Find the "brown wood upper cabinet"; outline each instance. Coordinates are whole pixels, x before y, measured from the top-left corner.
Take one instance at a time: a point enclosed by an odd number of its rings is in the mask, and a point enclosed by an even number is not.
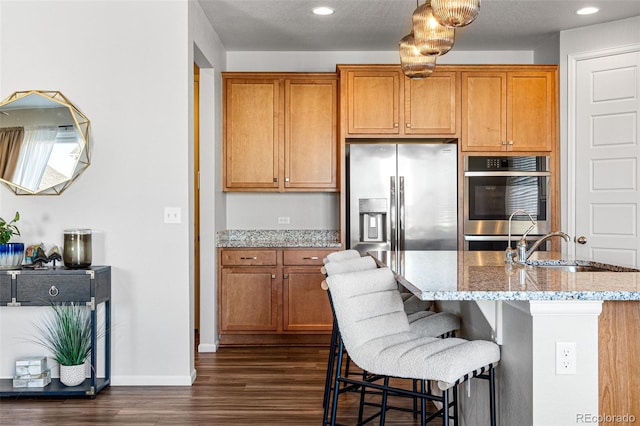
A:
[[[337,75],[333,73],[223,73],[223,143],[223,191],[263,191],[274,192],[297,191],[313,191],[326,192],[337,191],[336,167],[337,163]]]
[[[444,67],[433,73],[430,77],[418,81],[405,78],[398,65],[337,65],[340,76],[343,132],[346,137],[398,136],[407,137],[456,137],[458,132],[458,112],[459,74]]]
[[[462,112],[461,147],[463,151],[551,151],[557,139],[557,113],[556,74],[557,66],[524,66],[519,70],[510,70],[488,67],[484,70],[462,71]]]

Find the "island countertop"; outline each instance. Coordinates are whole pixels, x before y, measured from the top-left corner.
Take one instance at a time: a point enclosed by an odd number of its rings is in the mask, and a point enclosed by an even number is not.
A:
[[[504,264],[504,252],[482,251],[401,251],[397,252],[383,251],[375,251],[368,253],[376,259],[379,265],[390,267],[396,274],[398,281],[422,300],[640,300],[640,272],[569,272],[540,267],[515,264],[511,265]],[[532,260],[549,260],[562,258],[559,253],[547,252],[537,252],[532,256]]]

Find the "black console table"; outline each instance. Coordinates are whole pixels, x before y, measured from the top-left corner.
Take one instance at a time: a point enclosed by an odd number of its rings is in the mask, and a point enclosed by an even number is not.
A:
[[[48,306],[53,303],[68,302],[84,303],[91,309],[92,349],[90,357],[91,375],[82,384],[72,387],[65,386],[57,379],[52,378],[50,384],[41,388],[14,388],[12,379],[0,379],[0,397],[73,396],[94,396],[105,387],[110,385],[110,347],[111,343],[110,326],[111,271],[110,266],[95,266],[88,269],[68,269],[64,267],[52,268],[44,270],[23,270],[0,271],[0,309],[12,309],[24,306]],[[100,303],[104,303],[105,313],[104,330],[100,330],[105,340],[105,362],[104,377],[97,377],[97,355],[95,350],[98,333],[96,310]]]

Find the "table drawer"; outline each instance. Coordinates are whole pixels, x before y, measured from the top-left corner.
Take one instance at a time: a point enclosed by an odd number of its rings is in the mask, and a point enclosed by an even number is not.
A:
[[[16,285],[17,296],[16,300],[22,304],[28,304],[33,303],[41,306],[45,303],[66,302],[87,302],[91,300],[91,288],[89,275],[63,275],[59,276],[33,275],[18,275]]]
[[[285,250],[283,256],[283,261],[284,265],[301,265],[299,266],[309,265],[313,266],[316,265],[320,266],[323,265],[323,260],[327,255],[336,250],[321,250],[315,249],[301,250],[295,249],[297,250]]]
[[[224,266],[273,266],[277,264],[277,255],[276,250],[223,250],[221,253],[221,264]]]

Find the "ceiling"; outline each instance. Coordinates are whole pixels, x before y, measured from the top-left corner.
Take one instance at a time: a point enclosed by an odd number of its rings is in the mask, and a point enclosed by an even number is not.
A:
[[[398,41],[411,30],[411,15],[416,6],[416,0],[199,0],[206,15],[219,36],[227,51],[383,51],[396,50]],[[556,0],[548,1],[526,0],[482,0],[479,17],[467,27],[457,29],[454,49],[463,51],[476,50],[533,50],[560,31],[604,22],[608,22],[640,15],[640,0],[619,1],[615,0]],[[335,13],[330,16],[317,16],[312,14],[311,9],[320,5],[335,8]],[[587,16],[576,15],[575,10],[585,6],[595,6],[600,9],[599,13]]]

